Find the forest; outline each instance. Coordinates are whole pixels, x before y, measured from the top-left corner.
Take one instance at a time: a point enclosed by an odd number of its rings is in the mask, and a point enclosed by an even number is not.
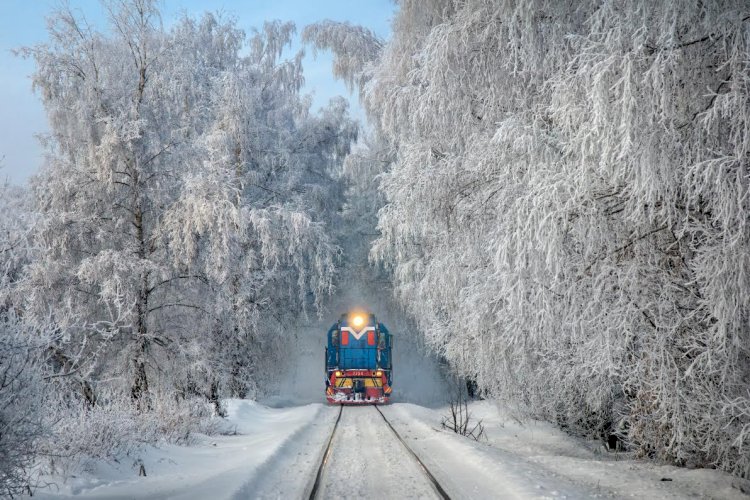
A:
[[[36,62],[33,85],[46,110],[51,132],[43,138],[46,164],[27,187],[0,186],[0,485],[7,496],[28,491],[40,468],[73,472],[90,458],[108,458],[137,445],[162,440],[185,443],[194,432],[210,432],[226,398],[255,398],[273,384],[275,369],[291,362],[280,347],[280,333],[291,324],[328,313],[327,299],[353,282],[365,288],[375,274],[416,325],[415,332],[453,375],[474,382],[481,397],[502,401],[524,415],[552,422],[573,434],[615,440],[638,455],[684,466],[717,468],[750,479],[750,7],[742,0],[710,1],[398,0],[389,40],[347,22],[322,21],[299,29],[308,50],[334,52],[333,72],[359,98],[368,123],[354,121],[342,97],[316,113],[302,91],[302,55],[283,56],[297,27],[277,20],[248,35],[232,20],[213,14],[182,18],[165,29],[155,0],[105,1],[110,29],[101,33],[66,8],[50,16],[48,42],[18,51]]]

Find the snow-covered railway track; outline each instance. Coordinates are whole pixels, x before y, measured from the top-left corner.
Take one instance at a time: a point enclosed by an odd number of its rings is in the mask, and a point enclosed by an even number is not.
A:
[[[376,405],[375,408],[383,419],[387,425],[406,450],[416,461],[424,473],[439,496],[445,500],[450,500],[450,497],[442,487],[435,477],[429,470],[424,463],[395,429],[391,423]]]
[[[343,410],[343,405],[340,405],[338,414],[324,452],[323,457],[317,471],[315,480],[309,496],[310,500],[314,500],[317,496],[319,491],[322,474],[330,456],[333,439],[339,424]]]
[[[424,463],[400,435],[380,409],[374,406],[378,418],[369,407],[351,407],[345,412],[342,404],[326,445],[310,494],[309,499],[336,497],[368,498],[383,497],[435,498],[449,499],[450,497]],[[403,459],[403,450],[412,459]],[[378,424],[380,417],[386,425]],[[345,422],[341,427],[342,415]]]

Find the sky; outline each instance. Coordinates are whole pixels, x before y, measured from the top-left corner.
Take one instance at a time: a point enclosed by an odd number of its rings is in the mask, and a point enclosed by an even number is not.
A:
[[[24,46],[32,46],[47,41],[46,18],[60,4],[60,0],[0,0],[0,181],[23,185],[39,170],[43,161],[42,149],[36,135],[48,132],[45,113],[38,96],[32,92],[30,76],[34,70],[34,62],[15,56],[11,50]],[[386,40],[390,33],[390,23],[396,8],[393,0],[161,0],[162,21],[167,29],[183,12],[195,18],[205,11],[219,12],[236,17],[239,26],[249,34],[267,20],[277,19],[295,22],[299,34],[305,25],[324,19],[349,22],[365,26]],[[306,84],[302,92],[314,94],[313,109],[319,108],[335,95],[344,95],[352,104],[352,115],[363,118],[355,96],[349,94],[342,83],[331,77],[331,55],[323,52],[314,57],[309,47],[303,62]],[[72,9],[84,15],[92,25],[107,29],[106,16],[98,0],[67,0]],[[298,38],[289,53],[295,52],[301,47]]]

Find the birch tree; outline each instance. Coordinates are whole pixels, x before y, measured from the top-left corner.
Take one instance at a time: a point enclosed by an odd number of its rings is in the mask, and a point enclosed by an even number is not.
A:
[[[684,464],[716,466],[745,477],[750,473],[747,448],[750,435],[748,335],[747,141],[749,12],[744,2],[578,3],[473,0],[466,2],[420,2],[404,0],[393,22],[393,36],[366,69],[351,64],[346,79],[368,78],[361,94],[369,119],[394,150],[394,162],[380,178],[385,202],[378,215],[380,236],[371,255],[391,268],[397,297],[418,321],[428,344],[447,359],[458,373],[476,379],[483,391],[578,432],[619,437],[641,453]],[[331,36],[313,42],[345,54],[348,48]]]
[[[169,32],[163,29],[154,1],[135,0],[107,3],[111,33],[99,33],[65,9],[50,19],[50,43],[26,50],[38,62],[34,82],[47,110],[51,127],[48,164],[34,184],[41,220],[37,237],[42,256],[31,266],[27,316],[36,326],[53,323],[63,334],[53,353],[60,375],[76,374],[83,382],[80,398],[91,406],[102,400],[96,393],[129,398],[142,412],[152,407],[156,396],[207,397],[217,405],[221,394],[246,395],[254,386],[260,365],[276,362],[272,332],[310,306],[320,307],[323,295],[331,290],[336,250],[326,227],[333,220],[337,171],[356,130],[341,103],[334,103],[322,115],[310,115],[309,102],[298,93],[302,82],[301,54],[288,61],[280,57],[295,27],[273,21],[249,39],[233,22],[208,14],[199,20],[183,18]],[[247,42],[250,55],[240,55]]]
[[[40,443],[48,430],[43,411],[44,389],[42,374],[44,368],[45,336],[33,334],[23,323],[21,290],[23,285],[24,268],[33,258],[32,230],[35,218],[30,194],[27,189],[5,184],[0,187],[0,489],[4,495],[12,497],[26,493],[34,482],[33,466]]]

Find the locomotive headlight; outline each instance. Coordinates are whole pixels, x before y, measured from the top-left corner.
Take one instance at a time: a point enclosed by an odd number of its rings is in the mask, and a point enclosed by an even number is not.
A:
[[[336,377],[341,377],[342,373],[341,371],[336,371],[335,374]]]
[[[377,370],[375,373],[376,377],[381,377],[383,373],[381,370]]]
[[[364,321],[364,318],[360,315],[358,315],[353,317],[352,322],[355,327],[359,327],[363,325]]]

